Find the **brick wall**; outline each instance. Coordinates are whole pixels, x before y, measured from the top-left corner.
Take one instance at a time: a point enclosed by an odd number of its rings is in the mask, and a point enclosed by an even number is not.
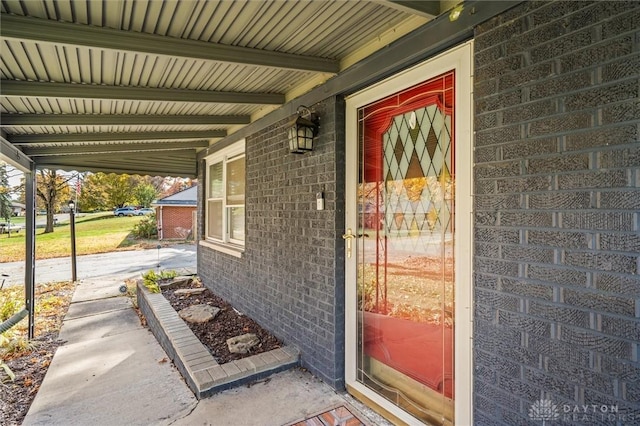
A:
[[[527,2],[476,28],[475,55],[475,262],[474,399],[476,424],[527,425],[530,405],[540,399],[550,399],[564,411],[564,405],[589,404],[617,406],[620,416],[610,423],[603,422],[599,409],[578,420],[580,424],[629,424],[640,421],[640,282],[639,278],[640,226],[640,101],[640,2]],[[561,412],[561,420],[576,421]]]
[[[162,228],[162,239],[186,239],[189,234],[192,230],[193,220],[192,215],[196,207],[187,207],[164,206],[156,208],[159,212],[161,208],[161,216],[156,216],[163,221],[157,225]]]
[[[241,260],[202,246],[198,247],[198,271],[206,286],[289,344],[295,345],[301,352],[301,363],[329,384],[341,389],[344,383],[344,251],[341,236],[344,226],[344,101],[333,98],[313,107],[320,116],[320,132],[314,143],[314,151],[303,155],[289,153],[285,125],[288,119],[246,139],[246,250]],[[325,196],[325,211],[316,211],[316,193],[322,191]],[[202,216],[200,211],[198,228],[201,239],[203,233]],[[204,184],[199,186],[201,200]]]

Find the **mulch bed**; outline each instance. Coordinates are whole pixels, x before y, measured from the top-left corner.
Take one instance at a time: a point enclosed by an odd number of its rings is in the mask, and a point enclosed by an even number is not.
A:
[[[6,363],[16,376],[15,382],[0,383],[0,424],[7,425],[20,425],[26,414],[42,382],[56,350],[63,342],[57,339],[57,332],[38,337],[32,341],[36,349],[27,354],[9,359]]]
[[[36,287],[35,301],[36,305],[35,338],[29,342],[28,346],[20,346],[8,351],[10,345],[0,349],[0,355],[15,375],[15,381],[0,382],[0,425],[20,425],[37,393],[58,347],[66,342],[58,339],[60,328],[75,289],[75,284],[70,282],[39,283]],[[26,344],[27,330],[25,318],[22,323],[3,336],[19,339],[23,337]],[[4,288],[4,297],[11,289]],[[6,299],[0,298],[0,307]],[[0,373],[0,378],[7,378],[6,375]]]
[[[220,308],[220,313],[212,320],[206,323],[200,324],[185,322],[205,347],[207,347],[218,363],[222,364],[282,347],[281,342],[249,317],[238,312],[228,303],[207,289],[201,294],[189,296],[175,295],[175,289],[162,289],[162,293],[177,312],[192,305],[201,304],[206,304]],[[226,343],[227,339],[247,333],[254,333],[261,341],[248,354],[236,354],[230,352]],[[197,280],[190,285],[182,288],[198,288],[203,286]]]

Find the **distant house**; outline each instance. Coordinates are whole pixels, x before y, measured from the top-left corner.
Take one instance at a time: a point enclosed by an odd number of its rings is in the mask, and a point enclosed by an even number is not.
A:
[[[160,240],[167,239],[183,239],[192,238],[195,234],[197,203],[197,185],[156,201],[151,205],[156,208],[156,213],[158,228],[158,237]]]
[[[13,201],[12,202],[12,212],[13,216],[24,216],[26,207],[25,204]]]

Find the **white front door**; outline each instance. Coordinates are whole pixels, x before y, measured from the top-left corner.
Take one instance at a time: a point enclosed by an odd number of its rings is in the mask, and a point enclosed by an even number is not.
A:
[[[393,416],[408,423],[451,424],[471,424],[472,354],[471,336],[472,302],[471,269],[472,229],[471,211],[472,175],[471,112],[472,46],[470,42],[347,98],[347,206],[345,235],[346,251],[346,383],[350,391],[367,399]]]

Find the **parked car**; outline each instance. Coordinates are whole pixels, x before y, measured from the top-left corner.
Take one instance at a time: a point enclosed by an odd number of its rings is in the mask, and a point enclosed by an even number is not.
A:
[[[21,229],[23,229],[22,225],[10,224],[11,223],[0,222],[0,234],[7,233],[10,231],[12,233],[19,233]]]
[[[134,214],[138,216],[149,215],[154,215],[155,213],[155,209],[149,208],[144,208],[136,210]]]
[[[114,216],[122,217],[125,216],[132,216],[136,215],[136,208],[131,206],[126,206],[128,207],[117,208],[114,212]]]

